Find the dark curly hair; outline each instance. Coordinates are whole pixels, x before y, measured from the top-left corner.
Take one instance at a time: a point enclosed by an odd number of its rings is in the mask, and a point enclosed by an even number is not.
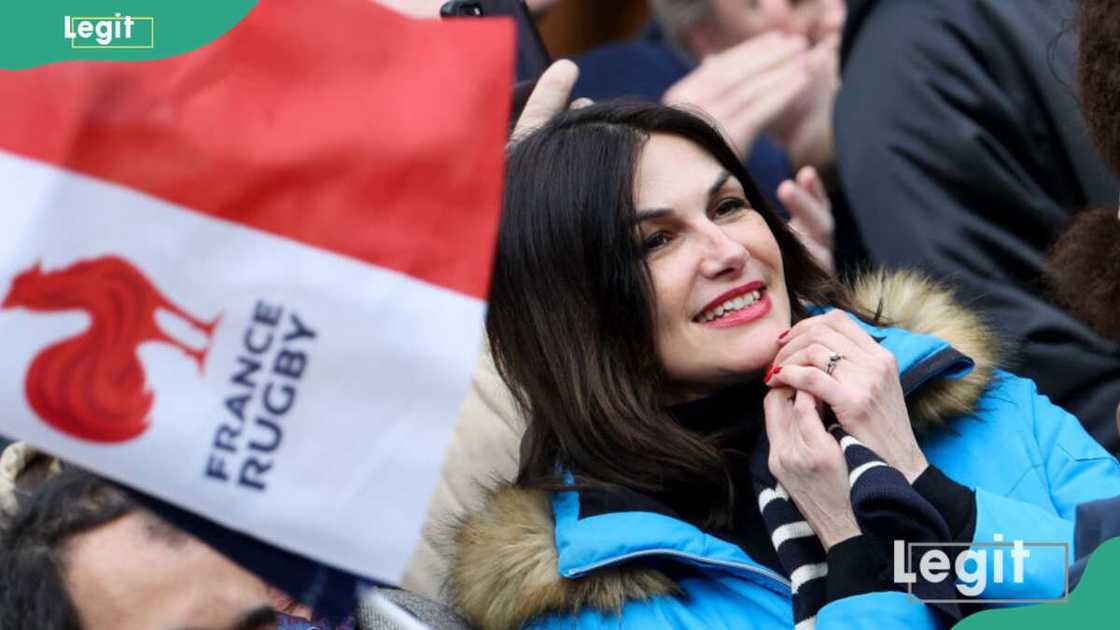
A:
[[[1117,216],[1117,206],[1081,212],[1054,246],[1051,254],[1052,274],[1051,282],[1057,299],[1103,335],[1120,341],[1120,312],[1115,307],[1115,301],[1120,292],[1120,220]],[[1088,127],[1099,150],[1114,171],[1120,172],[1120,5],[1114,0],[1082,0],[1080,4],[1080,38],[1078,70],[1082,104]]]
[[[1120,5],[1113,0],[1080,0],[1080,39],[1078,59],[1078,78],[1080,86],[1082,105],[1089,128],[1099,149],[1114,171],[1120,172]]]

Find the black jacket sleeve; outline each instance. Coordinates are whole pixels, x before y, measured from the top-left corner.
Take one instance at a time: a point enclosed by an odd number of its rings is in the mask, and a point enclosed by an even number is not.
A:
[[[845,32],[842,85],[835,111],[836,154],[841,183],[872,264],[922,268],[960,288],[962,300],[983,310],[1013,351],[1009,368],[1036,381],[1041,392],[1079,416],[1094,436],[1111,450],[1120,447],[1110,411],[1120,397],[1120,349],[1044,298],[1045,252],[1071,214],[1095,203],[1115,207],[1117,186],[1090,144],[1073,92],[1074,33],[1065,27],[1073,9],[1069,0],[851,0],[852,9]]]
[[[931,464],[923,473],[916,478],[912,486],[919,494],[934,506],[946,521],[952,536],[952,542],[972,542],[974,537],[977,511],[974,491],[952,480]]]
[[[896,586],[883,580],[882,576],[889,561],[865,535],[861,534],[838,543],[829,549],[827,556],[826,594],[828,603],[847,597],[874,592],[897,590]]]

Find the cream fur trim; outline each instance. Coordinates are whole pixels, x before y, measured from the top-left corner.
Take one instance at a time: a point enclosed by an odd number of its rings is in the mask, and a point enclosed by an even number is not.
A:
[[[554,524],[547,492],[504,485],[495,490],[484,509],[467,517],[454,537],[455,551],[448,585],[456,604],[473,624],[488,630],[515,630],[536,615],[577,611],[586,607],[618,614],[625,602],[674,593],[677,589],[673,581],[659,571],[637,565],[599,570],[584,579],[566,579],[559,576],[554,539]]]
[[[880,270],[860,276],[852,286],[853,296],[858,305],[874,314],[882,303],[881,315],[894,327],[943,339],[975,362],[975,369],[960,380],[939,380],[928,383],[910,399],[909,409],[915,432],[919,436],[955,417],[971,412],[990,382],[999,357],[999,343],[991,329],[978,314],[961,305],[948,288],[915,271],[888,272]]]

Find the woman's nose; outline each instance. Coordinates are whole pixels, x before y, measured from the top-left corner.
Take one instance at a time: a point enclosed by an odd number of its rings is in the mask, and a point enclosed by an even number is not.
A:
[[[744,268],[749,258],[749,252],[743,244],[731,236],[722,228],[718,226],[712,226],[706,236],[706,248],[701,265],[701,271],[705,276],[714,277],[729,273],[737,273]]]

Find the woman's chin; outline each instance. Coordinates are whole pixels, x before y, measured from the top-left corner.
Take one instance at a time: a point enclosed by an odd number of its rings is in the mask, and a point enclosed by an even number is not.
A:
[[[776,338],[785,330],[775,327],[773,331],[767,330],[762,334],[753,334],[740,342],[730,345],[724,353],[729,359],[726,364],[740,373],[746,373],[759,371],[764,372],[770,367],[781,348]]]

